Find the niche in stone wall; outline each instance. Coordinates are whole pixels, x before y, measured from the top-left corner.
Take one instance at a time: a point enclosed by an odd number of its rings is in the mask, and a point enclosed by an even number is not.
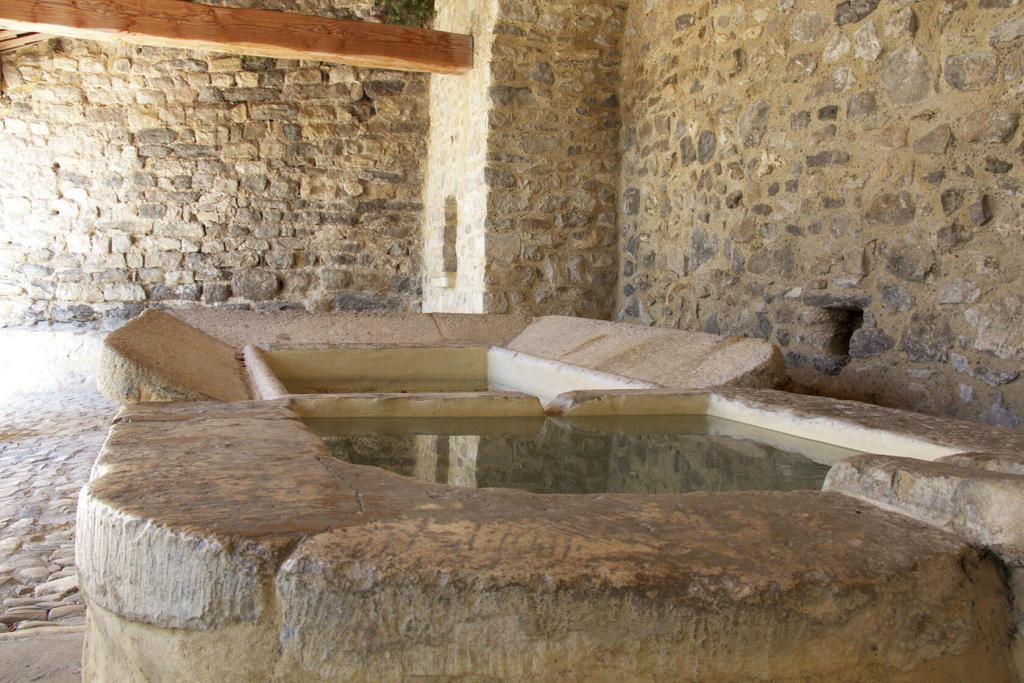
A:
[[[851,355],[851,344],[855,334],[865,326],[865,308],[870,300],[859,297],[841,297],[825,294],[806,296],[803,302],[812,308],[802,317],[807,329],[803,337],[804,341],[821,350],[821,355],[814,358],[815,367],[821,372],[837,376],[850,361]]]
[[[443,275],[448,281],[447,286],[454,287],[458,268],[458,253],[457,249],[458,239],[458,226],[459,222],[457,198],[450,196],[445,199],[442,253],[442,267]]]
[[[864,311],[854,307],[834,307],[825,309],[831,325],[832,335],[827,348],[829,352],[836,356],[849,357],[851,342],[854,334],[864,325]]]

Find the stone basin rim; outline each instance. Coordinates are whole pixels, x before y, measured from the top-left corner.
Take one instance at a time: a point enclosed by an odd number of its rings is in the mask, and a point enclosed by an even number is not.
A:
[[[295,399],[269,402],[245,402],[234,404],[182,404],[170,408],[142,405],[128,406],[120,412],[90,481],[80,495],[81,518],[122,516],[122,527],[179,537],[172,544],[180,548],[206,543],[218,545],[226,558],[236,556],[243,545],[262,558],[254,578],[275,574],[301,545],[359,525],[393,524],[409,511],[401,506],[391,508],[391,517],[375,517],[358,508],[363,505],[357,485],[367,490],[401,488],[404,492],[436,499],[439,506],[464,505],[468,501],[488,497],[516,507],[514,501],[529,501],[518,506],[525,509],[538,502],[547,507],[557,507],[577,499],[642,507],[703,494],[561,494],[554,496],[492,488],[470,492],[443,485],[420,482],[376,468],[349,464],[331,458],[319,438],[315,437],[290,408]],[[240,429],[262,423],[271,425],[275,434],[286,430],[308,462],[296,482],[308,477],[337,488],[347,486],[355,492],[353,499],[327,499],[332,506],[346,500],[344,510],[316,510],[318,503],[298,508],[296,519],[281,523],[280,515],[256,520],[243,519],[229,513],[235,502],[225,501],[222,519],[195,517],[194,510],[181,508],[164,518],[152,511],[153,500],[133,500],[126,486],[110,488],[108,478],[120,476],[137,464],[111,453],[126,446],[119,442],[121,431],[130,430],[129,439],[148,431],[157,433],[158,443],[164,433],[189,427],[188,411],[196,411],[195,424],[201,426],[198,442],[220,439]],[[791,415],[808,417],[823,401],[765,390],[725,389],[712,392],[577,392],[561,397],[556,409],[562,415],[587,414],[617,406],[628,414],[629,405],[642,409],[651,398],[671,407],[670,396],[678,398],[677,414],[691,413],[714,405],[778,410],[784,402]],[[849,403],[846,415],[817,413],[816,418],[868,428],[900,412]],[[962,454],[974,453],[959,429],[948,420],[936,420],[935,428],[945,424],[942,430],[926,440],[935,447]],[[106,601],[94,589],[93,597],[107,609],[146,622],[166,625],[159,612],[133,609],[116,601]],[[858,496],[834,484],[831,473],[824,492],[806,494],[810,497]],[[1014,482],[1021,489],[1022,477],[1000,473],[973,471],[984,479]],[[712,495],[726,498],[801,497],[795,494],[717,493]],[[83,561],[86,590],[90,590],[90,566]],[[84,558],[94,557],[89,548],[79,547]],[[1007,436],[994,428],[991,438]],[[282,556],[284,545],[292,549]],[[862,502],[878,504],[862,497]],[[840,402],[827,401],[834,407]]]

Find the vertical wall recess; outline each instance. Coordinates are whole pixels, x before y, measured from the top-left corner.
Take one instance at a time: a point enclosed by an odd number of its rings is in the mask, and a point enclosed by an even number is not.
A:
[[[485,179],[490,109],[488,94],[491,86],[491,54],[494,41],[494,28],[499,10],[497,0],[439,0],[436,4],[435,29],[473,34],[475,48],[474,69],[463,76],[433,75],[430,82],[430,119],[425,184],[423,194],[424,217],[423,228],[424,259],[423,310],[427,312],[481,313],[485,311],[485,235],[489,187]],[[446,259],[449,201],[454,201],[458,218],[458,279],[454,282],[447,275]]]
[[[446,276],[453,278],[458,270],[458,228],[459,224],[458,205],[456,197],[448,197],[445,201],[445,213],[442,256],[443,262],[443,270]]]

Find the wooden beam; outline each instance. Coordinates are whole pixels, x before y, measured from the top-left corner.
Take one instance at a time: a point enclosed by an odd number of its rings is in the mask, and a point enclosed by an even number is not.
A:
[[[0,0],[0,25],[12,30],[94,40],[116,40],[134,44],[213,51],[266,57],[334,62],[357,66],[451,74],[465,73],[473,67],[473,36],[399,26],[331,19],[278,11],[216,7],[178,0]]]
[[[30,44],[47,40],[51,38],[52,36],[35,33],[20,33],[16,31],[0,31],[0,53],[8,52]]]

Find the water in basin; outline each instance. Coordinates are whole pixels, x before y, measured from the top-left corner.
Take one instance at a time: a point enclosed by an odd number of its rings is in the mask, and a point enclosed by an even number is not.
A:
[[[702,417],[539,418],[393,419],[307,419],[306,424],[324,440],[333,456],[354,464],[375,466],[420,480],[474,488],[510,488],[548,494],[632,493],[637,494],[767,490],[780,491],[819,490],[831,465],[851,455],[855,451],[726,420]]]

